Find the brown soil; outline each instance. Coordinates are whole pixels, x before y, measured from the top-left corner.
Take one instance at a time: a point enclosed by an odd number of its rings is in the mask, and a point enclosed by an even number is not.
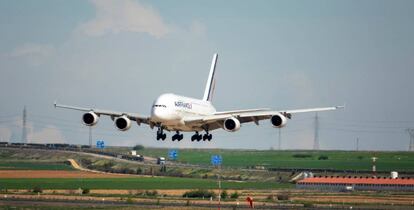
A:
[[[125,175],[98,173],[89,172],[85,171],[69,171],[57,170],[59,171],[53,170],[0,170],[0,178],[110,178],[125,177]]]

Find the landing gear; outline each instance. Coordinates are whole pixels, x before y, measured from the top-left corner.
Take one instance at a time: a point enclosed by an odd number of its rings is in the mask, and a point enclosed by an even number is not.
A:
[[[181,141],[183,138],[183,134],[180,134],[179,131],[176,131],[176,134],[172,136],[172,141],[179,140],[177,141]]]
[[[202,135],[199,134],[197,130],[196,133],[191,137],[191,141],[196,141],[194,140],[200,141],[202,139]]]
[[[207,132],[205,132],[207,133],[202,135],[197,132],[199,131],[196,131],[196,133],[191,137],[191,141],[195,141],[195,140],[199,141],[203,140],[204,141],[209,140],[207,141],[211,141],[212,137],[212,135]]]
[[[159,140],[161,139],[163,141],[166,139],[166,135],[167,134],[163,133],[163,129],[160,125],[160,127],[158,127],[156,139]]]
[[[212,134],[209,134],[207,133],[203,135],[203,141],[207,141],[205,140],[211,141],[212,137]]]

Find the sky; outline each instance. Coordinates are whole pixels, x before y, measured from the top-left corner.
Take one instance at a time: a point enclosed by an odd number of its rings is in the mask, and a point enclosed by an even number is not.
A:
[[[410,138],[405,129],[414,127],[414,82],[414,1],[362,0],[317,0],[313,1],[285,0],[192,1],[188,0],[175,1],[95,0],[88,1],[72,0],[54,0],[22,1],[0,0],[0,141],[21,142],[23,106],[27,107],[27,130],[29,142],[38,143],[62,142],[73,144],[88,144],[88,127],[81,124],[81,112],[53,108],[54,101],[72,105],[138,113],[149,116],[153,100],[163,93],[172,93],[198,98],[202,97],[213,53],[219,54],[213,103],[218,111],[254,108],[270,108],[277,110],[331,106],[347,104],[345,110],[318,113],[320,149],[333,150],[408,150]],[[213,140],[209,142],[190,142],[191,133],[184,134],[185,139],[178,143],[169,141],[159,142],[155,140],[155,131],[144,125],[133,125],[128,132],[119,132],[108,117],[102,117],[92,131],[94,141],[100,139],[113,146],[132,146],[138,144],[150,147],[254,149],[278,149],[278,143],[281,139],[281,149],[313,149],[315,129],[315,113],[295,114],[282,130],[272,127],[269,121],[262,121],[259,126],[244,123],[238,132],[230,133],[223,130],[213,131]]]

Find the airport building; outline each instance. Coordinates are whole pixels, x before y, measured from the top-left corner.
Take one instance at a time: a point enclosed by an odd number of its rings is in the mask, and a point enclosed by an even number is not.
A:
[[[314,189],[332,191],[351,191],[355,190],[366,191],[414,191],[414,179],[401,177],[402,178],[394,177],[362,177],[350,176],[346,177],[338,176],[321,176],[317,177],[306,178],[297,182],[296,184],[296,188],[301,189]]]

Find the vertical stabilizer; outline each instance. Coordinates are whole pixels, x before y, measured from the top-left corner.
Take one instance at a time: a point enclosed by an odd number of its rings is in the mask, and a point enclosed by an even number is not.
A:
[[[215,55],[214,53],[213,59],[212,61],[210,70],[209,75],[205,89],[205,90],[203,98],[204,101],[211,101],[214,89],[214,80],[216,65],[218,56],[217,52]]]

